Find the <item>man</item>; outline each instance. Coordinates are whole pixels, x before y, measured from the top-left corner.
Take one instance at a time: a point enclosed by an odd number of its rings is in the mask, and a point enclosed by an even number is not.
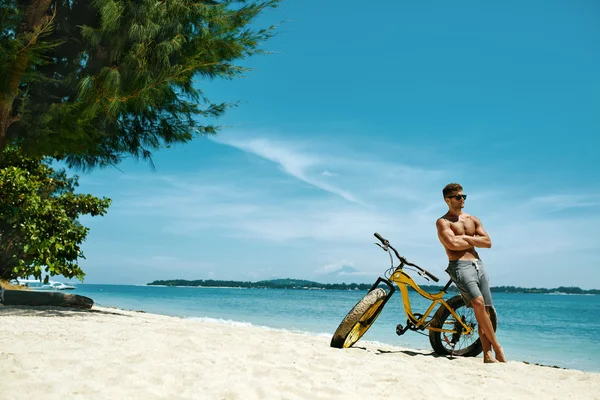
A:
[[[473,308],[478,323],[479,335],[481,340],[485,363],[506,362],[503,350],[497,340],[487,309],[492,306],[491,294],[487,274],[475,248],[491,248],[491,239],[484,229],[479,219],[462,211],[467,196],[463,192],[462,186],[456,183],[452,183],[445,186],[442,192],[445,201],[449,208],[447,213],[437,220],[436,225],[439,239],[445,249],[449,259],[449,265],[447,271],[459,290],[467,305]]]

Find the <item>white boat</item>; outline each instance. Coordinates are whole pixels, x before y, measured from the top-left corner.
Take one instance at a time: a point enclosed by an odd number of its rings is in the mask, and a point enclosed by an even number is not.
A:
[[[16,279],[11,283],[21,286],[25,286],[33,290],[71,290],[75,289],[75,286],[67,284],[61,282],[53,281],[49,280],[47,284],[45,284],[41,281],[33,279]]]

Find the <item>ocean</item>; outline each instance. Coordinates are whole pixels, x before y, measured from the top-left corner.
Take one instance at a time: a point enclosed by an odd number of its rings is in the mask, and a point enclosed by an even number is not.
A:
[[[366,291],[267,289],[253,289],[79,284],[73,293],[93,298],[96,305],[148,312],[204,321],[216,321],[233,325],[244,324],[311,333],[317,335],[331,336],[348,311],[365,295]],[[513,360],[592,372],[600,372],[600,347],[594,338],[600,334],[600,295],[565,295],[492,293],[498,316],[497,336],[508,358]],[[361,340],[415,349],[431,350],[428,337],[410,330],[402,336],[397,336],[394,329],[398,323],[406,324],[401,297],[397,291],[392,297],[375,323]],[[411,301],[413,312],[425,312],[428,302],[412,292]]]

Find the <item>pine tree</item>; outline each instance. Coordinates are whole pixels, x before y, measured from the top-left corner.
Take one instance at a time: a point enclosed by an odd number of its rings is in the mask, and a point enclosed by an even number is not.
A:
[[[250,1],[238,0],[209,1],[175,0],[54,0],[32,0],[28,1],[0,0],[0,128],[0,150],[9,145],[17,145],[31,156],[50,156],[82,169],[118,164],[126,155],[151,161],[152,152],[175,143],[186,143],[198,135],[214,134],[219,129],[208,120],[221,116],[229,104],[215,104],[204,96],[195,79],[235,78],[247,70],[235,63],[250,56],[265,52],[258,46],[274,34],[274,26],[260,29],[253,26],[256,17],[268,8],[276,6],[279,0]]]

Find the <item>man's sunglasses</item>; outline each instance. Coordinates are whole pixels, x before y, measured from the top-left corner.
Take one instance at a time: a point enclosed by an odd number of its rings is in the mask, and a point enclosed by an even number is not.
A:
[[[446,198],[453,198],[460,201],[461,199],[465,200],[467,199],[467,195],[465,194],[461,195],[449,196]]]

